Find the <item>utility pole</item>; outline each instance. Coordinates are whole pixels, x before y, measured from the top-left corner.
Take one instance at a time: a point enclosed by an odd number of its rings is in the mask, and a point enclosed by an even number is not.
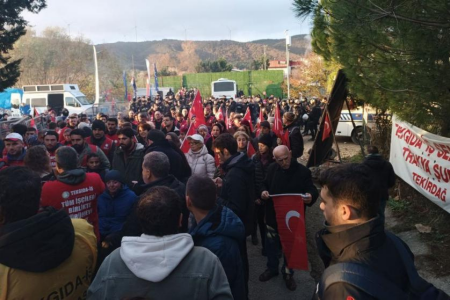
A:
[[[289,100],[290,98],[290,71],[289,52],[289,47],[291,44],[291,39],[289,35],[288,30],[285,31],[286,39],[286,56],[287,74],[287,91],[288,95],[287,96]]]
[[[267,65],[266,60],[267,62],[266,53],[266,49],[267,45],[265,45],[263,46],[264,52],[264,63],[263,61],[264,65],[263,63],[264,67],[264,70],[267,70]]]

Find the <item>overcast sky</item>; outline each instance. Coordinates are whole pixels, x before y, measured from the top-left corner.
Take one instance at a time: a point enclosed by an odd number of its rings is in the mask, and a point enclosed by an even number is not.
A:
[[[285,29],[289,29],[290,35],[309,33],[311,25],[309,20],[303,21],[295,17],[292,8],[292,0],[142,0],[126,1],[120,0],[47,0],[47,8],[36,15],[25,12],[24,16],[39,34],[47,26],[58,26],[66,29],[73,36],[82,35],[91,40],[95,44],[122,41],[136,41],[136,31],[138,41],[169,39],[177,39],[184,40],[186,34],[188,40],[222,40],[231,38],[236,41],[248,41],[266,38],[283,38]]]

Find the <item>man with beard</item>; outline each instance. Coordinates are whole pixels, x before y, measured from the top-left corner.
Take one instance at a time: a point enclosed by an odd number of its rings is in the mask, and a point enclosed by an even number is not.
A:
[[[54,169],[56,166],[56,157],[55,155],[56,151],[61,145],[58,141],[59,137],[58,133],[55,131],[49,130],[44,133],[44,144],[49,154],[51,167]]]
[[[101,163],[101,168],[106,169],[110,169],[110,163],[108,159],[102,150],[98,147],[94,145],[91,145],[85,142],[85,132],[80,129],[75,129],[70,132],[71,144],[76,151],[78,155],[78,162],[80,166],[85,168],[87,165],[87,155],[90,153],[97,153],[100,159]]]
[[[204,109],[205,124],[211,131],[212,126],[215,122],[216,120],[214,114],[211,113],[211,105],[209,104],[207,104]]]
[[[104,122],[99,120],[95,120],[92,125],[91,130],[92,128],[92,136],[85,138],[85,142],[91,145],[95,145],[101,149],[107,157],[111,164],[115,149],[115,143],[111,139],[107,138],[105,134],[106,130],[106,126]]]
[[[64,209],[69,214],[70,218],[80,218],[85,219],[94,227],[94,231],[99,242],[100,241],[97,207],[97,198],[103,193],[105,186],[99,175],[95,173],[85,173],[85,171],[77,166],[77,154],[72,147],[62,146],[56,152],[56,166],[55,170],[56,180],[48,181],[43,185],[41,197],[41,207],[51,206],[58,210]]]
[[[119,146],[116,150],[114,154],[112,169],[120,172],[125,179],[126,184],[131,188],[138,182],[140,181],[142,172],[142,163],[144,155],[144,147],[142,144],[135,142],[134,131],[130,128],[122,128],[117,133],[119,141]]]
[[[61,131],[62,132],[66,132],[64,131],[68,128],[73,130],[77,128],[78,124],[78,115],[74,113],[69,115],[68,120],[66,127],[62,128]],[[65,141],[64,138],[64,135],[60,135],[59,140],[59,141],[62,145]]]
[[[179,129],[175,126],[174,121],[174,119],[170,113],[168,114],[166,114],[163,119],[164,127],[161,131],[166,135],[170,132],[174,132],[178,137],[180,132]]]
[[[0,170],[6,168],[10,166],[21,166],[25,163],[23,162],[26,152],[24,145],[23,138],[20,134],[16,133],[9,133],[4,140],[6,153],[2,159],[0,159]]]
[[[117,129],[118,125],[118,119],[116,118],[108,118],[106,123],[107,129],[106,136],[110,139],[115,143],[118,143]]]

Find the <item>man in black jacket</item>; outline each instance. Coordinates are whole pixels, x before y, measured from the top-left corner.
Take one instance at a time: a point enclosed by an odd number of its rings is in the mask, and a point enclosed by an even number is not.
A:
[[[337,263],[348,262],[362,264],[399,287],[402,291],[407,291],[408,279],[405,267],[394,243],[385,233],[384,226],[377,214],[380,196],[380,190],[376,184],[370,168],[363,164],[344,164],[324,171],[320,176],[319,181],[322,186],[320,207],[325,217],[325,228],[316,234],[317,248],[326,268]],[[349,283],[337,282],[329,286],[323,293],[321,299],[376,299]],[[411,260],[413,263],[413,256],[411,252]],[[409,248],[405,245],[409,253]]]
[[[220,135],[214,140],[213,145],[214,153],[218,155],[221,167],[225,174],[223,178],[216,178],[215,182],[221,190],[219,194],[219,201],[225,206],[231,209],[240,219],[244,223],[246,236],[252,234],[254,223],[253,219],[254,211],[254,201],[257,199],[254,191],[254,175],[255,167],[252,161],[244,153],[238,152],[238,147],[236,141],[231,134],[225,133]],[[242,255],[246,285],[246,290],[248,294],[248,287],[249,269],[246,244],[245,239],[242,243]]]
[[[296,124],[295,120],[295,116],[294,114],[290,112],[286,112],[283,116],[283,121],[284,129],[289,131],[289,136],[290,148],[292,153],[292,157],[295,159],[299,158],[303,155],[304,147],[303,137],[302,137],[299,126]]]
[[[389,188],[393,187],[395,183],[396,177],[394,170],[390,162],[385,160],[379,153],[378,148],[374,146],[370,146],[367,148],[368,154],[363,163],[371,169],[372,173],[376,178],[375,182],[379,185],[380,194],[380,203],[378,211],[379,216],[382,223],[384,223],[385,217],[385,213],[384,215],[387,200],[389,199],[389,194],[388,192]]]
[[[266,214],[266,227],[267,233],[266,238],[267,270],[260,275],[259,280],[264,282],[269,280],[273,277],[278,275],[278,271],[279,261],[278,254],[281,250],[275,211],[273,202],[269,195],[280,194],[307,194],[304,198],[304,204],[308,206],[312,206],[318,197],[318,192],[313,183],[311,173],[306,167],[293,160],[291,153],[286,146],[282,145],[275,148],[273,152],[276,163],[269,166],[266,177],[263,183],[261,194],[261,199],[265,200]],[[293,270],[286,267],[286,259],[284,256],[284,262],[281,270],[288,289],[292,291],[296,289],[296,284],[293,278]]]

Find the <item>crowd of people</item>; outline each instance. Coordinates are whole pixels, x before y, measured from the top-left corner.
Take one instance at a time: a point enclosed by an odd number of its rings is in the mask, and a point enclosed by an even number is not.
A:
[[[207,98],[202,101],[205,122],[188,135],[188,130],[197,117],[188,115],[196,94],[183,90],[165,97],[133,99],[128,112],[112,116],[98,114],[92,122],[87,116],[74,114],[57,117],[43,132],[21,124],[14,125],[4,139],[4,148],[0,152],[0,269],[0,294],[8,299],[234,299],[248,299],[249,266],[246,241],[249,236],[252,245],[262,244],[261,255],[267,259],[267,269],[258,277],[263,283],[282,273],[286,288],[292,291],[297,288],[293,270],[289,268],[280,240],[272,194],[302,194],[305,208],[313,205],[319,197],[319,192],[312,180],[311,171],[297,161],[303,154],[303,136],[309,134],[314,138],[325,100],[283,101],[274,97],[243,97],[236,100]],[[371,267],[404,291],[408,289],[407,266],[403,265],[395,246],[386,236],[384,229],[384,211],[388,188],[394,184],[395,172],[373,146],[365,163],[342,165],[321,173],[320,207],[324,213],[326,228],[317,235],[318,251],[326,267],[342,262],[357,262]],[[314,296],[323,299],[373,299],[365,290],[343,282],[337,282]],[[283,125],[289,136],[288,148],[273,131],[274,105],[280,105]],[[243,117],[248,108],[251,114],[251,122]]]

